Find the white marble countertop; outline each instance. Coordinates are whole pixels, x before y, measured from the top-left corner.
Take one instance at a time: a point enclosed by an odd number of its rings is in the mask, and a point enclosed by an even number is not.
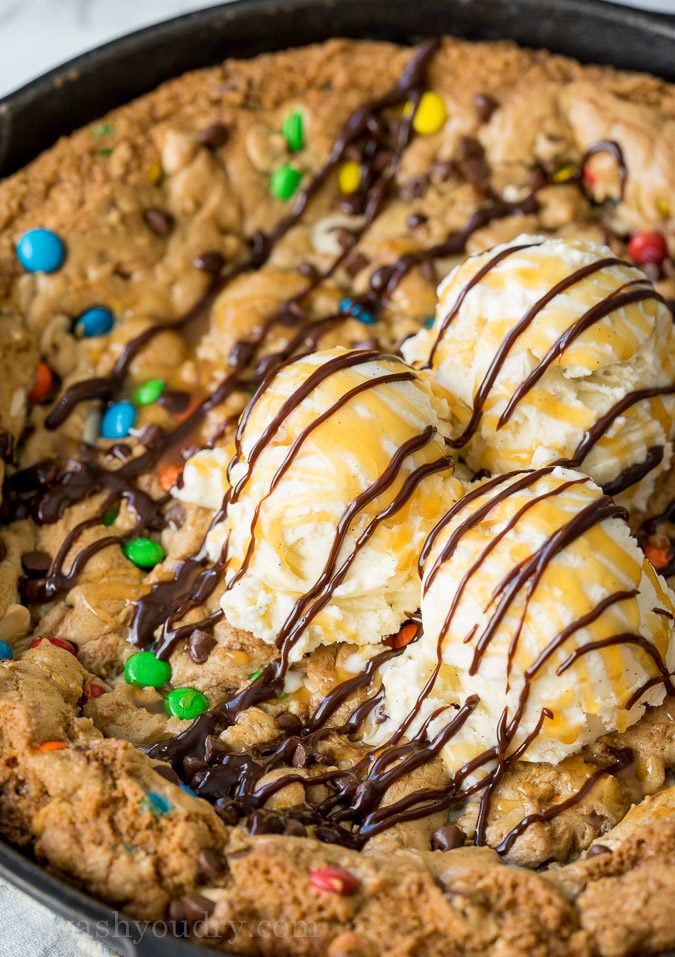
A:
[[[184,0],[0,0],[0,97],[71,57],[123,34],[155,22],[214,5],[223,0],[201,0],[191,3]],[[113,957],[101,941],[92,941],[85,934],[61,920],[0,879],[0,909],[2,913],[2,928],[0,932],[0,957]],[[613,0],[633,6],[675,15],[675,0]]]
[[[60,63],[87,50],[123,34],[159,21],[217,4],[223,0],[199,0],[193,3],[182,0],[0,0],[0,97]],[[675,15],[675,0],[612,0],[626,5]]]

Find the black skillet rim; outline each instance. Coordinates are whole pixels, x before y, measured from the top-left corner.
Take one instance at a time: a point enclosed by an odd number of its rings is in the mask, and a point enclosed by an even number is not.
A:
[[[582,0],[444,0],[293,0],[237,0],[153,25],[119,38],[71,60],[28,83],[0,101],[0,177],[15,171],[62,136],[186,70],[215,64],[227,56],[250,57],[257,53],[315,42],[334,36],[366,37],[408,43],[426,35],[445,32],[472,39],[509,38],[529,47],[543,47],[587,62],[608,63],[622,68],[651,72],[675,83],[675,18],[603,3],[590,3]],[[0,876],[126,957],[202,957],[209,951],[165,934],[130,919],[52,875],[28,857],[0,840]],[[107,929],[104,936],[95,932],[100,921]]]

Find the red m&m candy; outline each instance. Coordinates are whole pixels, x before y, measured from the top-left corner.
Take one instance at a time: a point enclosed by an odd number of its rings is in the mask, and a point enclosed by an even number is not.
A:
[[[32,648],[38,647],[43,641],[46,641],[54,646],[59,647],[75,655],[77,652],[76,646],[67,640],[54,637],[40,637],[33,641],[30,646]]]
[[[628,243],[628,252],[633,261],[639,266],[649,263],[660,265],[668,256],[668,247],[665,238],[658,232],[644,232],[635,234]]]

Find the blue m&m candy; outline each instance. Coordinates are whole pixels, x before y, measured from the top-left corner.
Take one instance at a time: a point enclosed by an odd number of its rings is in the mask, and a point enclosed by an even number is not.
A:
[[[78,318],[75,325],[75,330],[78,335],[87,338],[99,336],[107,334],[111,329],[113,325],[114,319],[112,312],[107,308],[102,306],[94,306],[83,312]]]
[[[135,424],[137,415],[135,406],[127,401],[121,401],[113,404],[106,410],[102,418],[101,425],[101,434],[104,439],[117,439],[126,437]]]
[[[11,647],[8,643],[4,641],[0,641],[0,660],[13,659],[14,655]]]
[[[349,315],[358,321],[366,325],[371,325],[375,323],[376,319],[373,313],[360,304],[353,302],[350,298],[346,297],[339,303],[339,311],[344,315]]]
[[[38,272],[50,273],[59,269],[64,260],[66,251],[64,243],[56,233],[43,228],[37,228],[28,231],[21,237],[17,245],[17,254],[21,263],[26,270],[33,273]]]

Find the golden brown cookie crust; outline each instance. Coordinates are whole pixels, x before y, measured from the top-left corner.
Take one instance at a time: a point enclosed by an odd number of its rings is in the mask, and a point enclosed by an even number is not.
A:
[[[166,717],[160,693],[125,684],[123,666],[134,650],[125,640],[135,603],[154,582],[173,579],[176,562],[194,554],[210,521],[210,511],[182,502],[183,518],[160,535],[169,559],[145,575],[112,544],[90,560],[73,588],[26,620],[20,588],[22,554],[37,548],[54,555],[69,531],[101,509],[101,494],[71,507],[52,525],[19,520],[1,528],[7,556],[0,566],[0,637],[16,645],[17,661],[0,661],[0,831],[12,842],[31,847],[48,868],[137,918],[183,920],[208,946],[244,954],[373,955],[629,955],[675,947],[671,916],[675,880],[675,793],[666,787],[675,762],[673,698],[623,735],[613,735],[558,767],[517,764],[498,789],[488,843],[495,847],[518,820],[575,792],[609,747],[633,748],[637,757],[628,775],[608,777],[570,812],[527,830],[503,861],[487,847],[431,852],[429,839],[446,818],[426,818],[376,836],[361,853],[302,836],[250,835],[152,769],[158,764],[139,750],[186,728],[188,722]],[[13,435],[24,469],[51,456],[75,456],[92,408],[83,405],[55,432],[42,428],[48,407],[25,401],[35,363],[43,357],[66,386],[91,376],[109,374],[125,342],[160,320],[178,319],[205,293],[209,277],[191,264],[207,250],[218,249],[230,263],[242,262],[256,230],[271,231],[287,208],[269,193],[269,174],[287,154],[279,129],[289,109],[303,109],[307,144],[299,160],[307,175],[319,168],[352,111],[391,90],[411,57],[410,49],[382,43],[337,41],[226,64],[180,77],[62,141],[0,186],[0,422]],[[461,229],[486,198],[480,183],[467,176],[466,140],[480,143],[496,189],[514,200],[526,194],[535,159],[556,172],[576,165],[597,140],[619,140],[631,175],[619,204],[616,166],[606,154],[593,159],[592,203],[577,185],[561,180],[540,190],[538,211],[502,217],[469,236],[466,252],[481,250],[529,231],[606,241],[623,256],[628,233],[653,228],[675,244],[675,90],[663,81],[499,43],[474,45],[446,38],[432,59],[427,84],[443,96],[450,120],[440,133],[414,139],[402,157],[390,203],[358,246],[363,258],[320,284],[307,303],[310,319],[336,311],[343,296],[363,293],[375,268],[440,242],[451,230]],[[258,271],[241,275],[218,295],[197,347],[170,330],[153,339],[131,364],[131,378],[164,377],[171,387],[202,395],[214,389],[236,340],[249,338],[302,286],[301,263],[323,268],[336,255],[334,231],[351,223],[336,207],[337,187],[331,178],[303,218]],[[231,697],[273,656],[269,646],[221,621],[214,630],[217,645],[200,665],[181,643],[172,654],[173,684],[201,689],[212,703]],[[376,332],[351,318],[322,335],[317,345],[361,345],[373,336],[385,350],[393,349],[434,310],[436,282],[464,253],[409,272],[390,297]],[[40,225],[65,237],[69,254],[61,271],[48,276],[23,273],[13,250],[22,232]],[[223,746],[235,749],[270,740],[283,728],[284,704],[248,710],[222,734]],[[304,719],[344,676],[341,652],[322,649],[306,664],[313,693],[289,709]],[[107,340],[74,340],[70,322],[94,301],[111,307],[117,320]],[[354,894],[317,894],[309,875],[326,866],[343,868],[358,879]],[[195,441],[202,444],[249,399],[243,388],[209,413]],[[350,766],[365,748],[336,734],[322,745],[327,766]],[[385,799],[444,780],[440,763],[432,761]],[[29,636],[56,635],[75,644],[78,657],[45,642],[19,656]],[[224,123],[228,140],[216,149],[206,148],[199,135],[212,123]],[[142,412],[140,427],[170,427],[171,413],[153,406]],[[304,800],[290,786],[269,801],[271,809]],[[167,234],[148,226],[148,209],[170,214]],[[656,285],[665,298],[675,297],[672,262]],[[479,93],[499,106],[485,122],[473,100]],[[282,326],[265,346],[278,352],[293,336]],[[476,818],[470,805],[457,820],[470,839]],[[194,621],[218,608],[218,589],[190,619]],[[138,482],[146,492],[160,494],[156,473]],[[123,505],[118,528],[131,529],[134,518]],[[102,533],[92,527],[69,556]],[[584,859],[590,844],[600,844],[609,851]],[[102,684],[104,695],[87,695],[86,682]],[[68,745],[60,750],[40,751],[51,740]],[[232,427],[217,440],[226,447]]]

